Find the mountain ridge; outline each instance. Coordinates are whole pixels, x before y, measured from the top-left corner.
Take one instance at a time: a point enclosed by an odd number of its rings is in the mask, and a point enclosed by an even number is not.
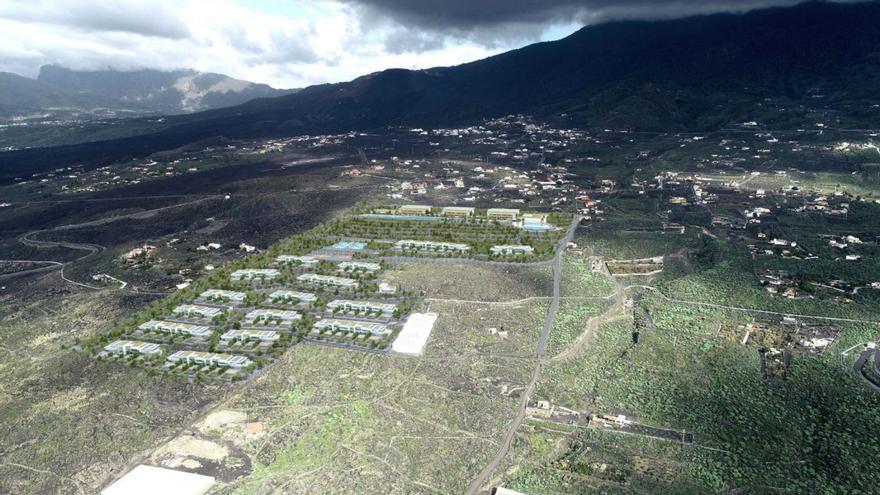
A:
[[[79,71],[51,64],[42,66],[36,80],[8,73],[2,81],[4,92],[0,93],[0,118],[23,120],[34,117],[68,119],[149,115],[170,115],[200,111],[237,105],[256,98],[279,96],[291,93],[297,90],[276,89],[266,85],[232,78],[222,74],[201,72],[191,69],[180,69],[168,71],[149,69],[122,71],[111,69],[87,71]]]
[[[362,76],[348,82],[313,86],[277,98],[259,98],[237,106],[168,118],[167,128],[154,133],[112,141],[69,146],[61,149],[70,162],[91,163],[139,156],[213,137],[256,138],[375,129],[391,126],[449,126],[520,113],[573,126],[604,126],[651,131],[708,130],[759,118],[769,125],[802,126],[818,111],[837,119],[857,119],[880,124],[880,112],[865,107],[864,101],[880,101],[880,29],[880,1],[849,4],[810,2],[791,7],[757,10],[744,14],[720,14],[664,21],[619,21],[584,28],[561,40],[539,43],[466,64],[420,70],[391,69]],[[31,149],[0,154],[4,170],[26,161],[35,166],[51,166],[60,160]],[[788,111],[770,111],[768,101],[784,102]]]

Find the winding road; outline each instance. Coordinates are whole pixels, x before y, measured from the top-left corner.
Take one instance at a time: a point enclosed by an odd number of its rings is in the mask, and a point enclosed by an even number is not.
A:
[[[46,267],[42,267],[4,275],[0,279],[52,270],[60,267],[61,278],[68,283],[93,290],[99,290],[103,287],[97,287],[70,279],[65,275],[64,270],[70,264],[84,260],[103,251],[107,248],[99,244],[89,243],[78,243],[63,241],[50,241],[35,239],[34,236],[45,233],[60,232],[84,228],[100,226],[123,220],[140,220],[150,218],[161,212],[171,209],[182,207],[220,198],[218,194],[181,203],[128,214],[109,216],[85,222],[64,225],[47,229],[31,231],[21,235],[17,240],[23,244],[40,249],[55,248],[61,248],[87,252],[73,261],[62,262],[50,260],[0,260],[0,262],[13,263],[39,263],[51,265]],[[113,279],[121,284],[120,289],[126,288],[128,283],[118,279]],[[135,288],[131,289],[136,292]]]

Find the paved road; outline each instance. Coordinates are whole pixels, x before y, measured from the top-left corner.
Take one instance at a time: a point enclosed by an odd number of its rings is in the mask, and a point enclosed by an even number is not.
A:
[[[69,224],[47,229],[28,232],[19,237],[18,241],[23,244],[41,249],[59,247],[73,250],[86,251],[87,253],[73,261],[63,262],[40,260],[34,260],[35,263],[50,263],[61,268],[61,277],[65,281],[78,286],[95,290],[99,290],[103,288],[79,282],[67,278],[64,272],[65,268],[72,263],[84,260],[105,250],[103,245],[88,243],[77,243],[62,241],[47,241],[34,239],[33,236],[44,233],[57,232],[104,225],[117,221],[129,219],[136,220],[150,218],[161,212],[166,210],[199,203],[219,198],[219,195],[213,195],[185,202],[130,214],[108,216],[95,220],[74,224]],[[115,279],[126,287],[128,283]],[[37,269],[29,271],[33,274]]]
[[[517,414],[509,426],[498,451],[490,462],[471,483],[468,488],[467,495],[476,495],[498,467],[510,449],[516,433],[525,418],[528,401],[541,375],[541,363],[539,359],[534,366],[530,380],[525,390],[521,396]],[[577,227],[581,221],[581,216],[575,216],[566,235],[557,247],[556,254],[552,261],[554,277],[553,293],[550,306],[536,352],[539,357],[544,355],[549,337],[550,332],[553,328],[558,311],[561,288],[562,256],[568,243],[572,241]]]
[[[863,380],[866,384],[875,390],[880,391],[880,387],[867,377],[863,371],[863,367],[865,363],[876,351],[873,349],[868,349],[862,352],[862,353],[853,365],[853,370],[857,376]]]
[[[63,263],[54,261],[38,260],[10,260],[0,259],[0,263],[19,264],[43,264],[48,266],[42,266],[35,268],[12,272],[0,275],[0,280],[8,279],[26,275],[39,273],[54,270],[58,268],[63,268]]]

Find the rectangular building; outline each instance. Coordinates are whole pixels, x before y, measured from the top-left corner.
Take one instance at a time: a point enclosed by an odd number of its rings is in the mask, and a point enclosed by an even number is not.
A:
[[[211,328],[208,326],[174,322],[168,322],[157,320],[151,320],[142,324],[138,328],[143,331],[150,332],[166,333],[176,335],[185,335],[197,337],[202,337],[206,338],[211,336],[212,332]]]
[[[147,356],[154,356],[162,353],[162,349],[159,344],[127,340],[117,340],[104,347],[104,350],[112,354],[121,355],[135,354]]]
[[[233,329],[228,331],[221,335],[221,340],[229,342],[237,340],[248,341],[273,342],[279,340],[280,336],[279,332],[268,330],[261,330],[245,329],[237,330]]]
[[[302,266],[313,266],[318,264],[319,260],[316,257],[306,256],[281,255],[276,257],[275,261],[279,264]]]
[[[491,253],[494,255],[534,255],[534,249],[532,246],[524,245],[499,245],[491,247]]]
[[[317,300],[317,296],[312,293],[287,290],[277,290],[269,295],[270,300],[275,303],[285,303],[289,304],[301,302],[312,304]]]
[[[430,214],[431,210],[431,206],[419,205],[404,205],[398,208],[398,213],[402,215],[425,215]]]
[[[230,277],[232,281],[268,280],[276,279],[281,273],[275,269],[241,269],[233,272]]]
[[[211,319],[223,313],[223,310],[215,307],[197,305],[187,304],[179,305],[172,310],[173,314],[178,317],[189,318],[194,318]]]
[[[366,301],[350,300],[337,299],[327,304],[328,311],[333,311],[338,309],[342,311],[358,311],[364,313],[375,313],[379,315],[392,316],[398,307],[395,304]]]
[[[518,217],[520,213],[520,209],[492,208],[487,210],[487,219],[494,220],[515,221]]]
[[[239,369],[251,365],[251,360],[245,356],[194,351],[178,351],[167,357],[167,361],[174,363],[183,362],[193,364],[227,366],[231,368]]]
[[[473,216],[475,212],[475,208],[471,207],[444,207],[441,211],[441,215],[449,217],[465,217],[465,218]]]
[[[346,261],[339,263],[339,269],[343,271],[350,271],[354,272],[356,271],[377,272],[381,270],[381,266],[379,263],[369,262]]]
[[[256,309],[247,313],[244,318],[245,322],[252,324],[263,322],[267,322],[271,324],[282,325],[290,325],[295,321],[302,319],[302,315],[296,311],[269,309]]]
[[[221,303],[240,303],[244,301],[246,297],[246,294],[242,292],[214,289],[209,289],[200,294],[199,298],[206,301]]]
[[[470,246],[466,244],[428,241],[410,240],[400,240],[395,244],[395,248],[399,250],[429,251],[450,252],[466,252],[470,250]]]
[[[298,275],[297,280],[300,282],[312,285],[331,286],[350,288],[356,288],[360,284],[355,280],[348,278],[346,278],[309,273],[307,274]]]
[[[376,335],[383,335],[389,333],[389,329],[386,325],[378,323],[352,320],[332,319],[321,319],[313,325],[313,329],[318,330],[340,331],[352,333]]]

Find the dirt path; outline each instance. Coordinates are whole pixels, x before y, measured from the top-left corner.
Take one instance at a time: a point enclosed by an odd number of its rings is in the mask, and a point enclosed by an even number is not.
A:
[[[676,299],[670,297],[664,294],[656,287],[644,285],[628,285],[625,289],[639,288],[652,291],[666,301],[681,304],[701,306],[743,312],[748,312],[806,319],[813,319],[853,323],[876,324],[880,325],[880,321],[834,317],[779,312],[774,311],[723,305],[698,301],[692,301]]]
[[[612,296],[614,300],[613,306],[601,314],[590,318],[587,323],[583,332],[570,344],[561,352],[546,361],[547,364],[563,362],[566,362],[580,356],[594,337],[596,332],[600,326],[611,322],[627,318],[625,290],[626,288],[615,280],[616,284],[615,292]]]

